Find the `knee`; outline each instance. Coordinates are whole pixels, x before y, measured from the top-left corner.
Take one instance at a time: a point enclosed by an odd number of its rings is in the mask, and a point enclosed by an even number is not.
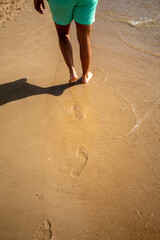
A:
[[[69,39],[69,34],[67,34],[59,33],[58,35],[59,41],[66,41],[64,40]]]
[[[90,37],[78,37],[78,41],[80,46],[86,46],[90,45]]]

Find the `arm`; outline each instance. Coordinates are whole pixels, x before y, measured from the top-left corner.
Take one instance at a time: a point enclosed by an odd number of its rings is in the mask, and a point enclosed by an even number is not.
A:
[[[43,14],[42,8],[45,9],[44,1],[42,0],[34,0],[34,6],[36,10],[37,11],[41,14]]]

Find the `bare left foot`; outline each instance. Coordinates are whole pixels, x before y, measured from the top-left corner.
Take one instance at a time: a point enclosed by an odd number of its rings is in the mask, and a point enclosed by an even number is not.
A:
[[[70,73],[70,76],[69,83],[72,83],[77,81],[78,77],[75,70],[74,68],[72,73]]]

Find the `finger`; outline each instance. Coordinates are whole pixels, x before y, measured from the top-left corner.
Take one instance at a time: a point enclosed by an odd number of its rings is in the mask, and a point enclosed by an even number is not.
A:
[[[42,1],[42,6],[44,10],[45,8],[44,1]]]
[[[43,14],[43,11],[41,10],[37,11],[41,14]]]
[[[36,7],[36,10],[41,14],[43,14],[43,12],[40,7]]]

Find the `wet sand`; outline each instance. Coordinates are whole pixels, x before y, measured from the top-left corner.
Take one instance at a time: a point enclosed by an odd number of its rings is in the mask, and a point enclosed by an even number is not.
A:
[[[80,79],[76,84],[68,85],[68,71],[60,52],[58,45],[57,37],[47,3],[45,12],[43,16],[35,12],[32,3],[28,3],[22,8],[23,14],[18,14],[1,25],[0,50],[1,54],[0,65],[0,130],[1,134],[0,155],[0,182],[0,210],[1,214],[0,227],[0,238],[6,240],[43,240],[132,240],[158,240],[160,236],[160,196],[159,192],[160,186],[160,129],[160,85],[159,81],[160,71],[160,58],[144,53],[132,48],[119,39],[114,30],[114,23],[108,22],[107,27],[101,18],[97,18],[93,28],[92,47],[92,62],[91,69],[94,75],[92,80],[88,85],[81,84]],[[79,77],[81,77],[81,72],[74,23],[72,23],[71,36],[74,48],[75,63]]]

